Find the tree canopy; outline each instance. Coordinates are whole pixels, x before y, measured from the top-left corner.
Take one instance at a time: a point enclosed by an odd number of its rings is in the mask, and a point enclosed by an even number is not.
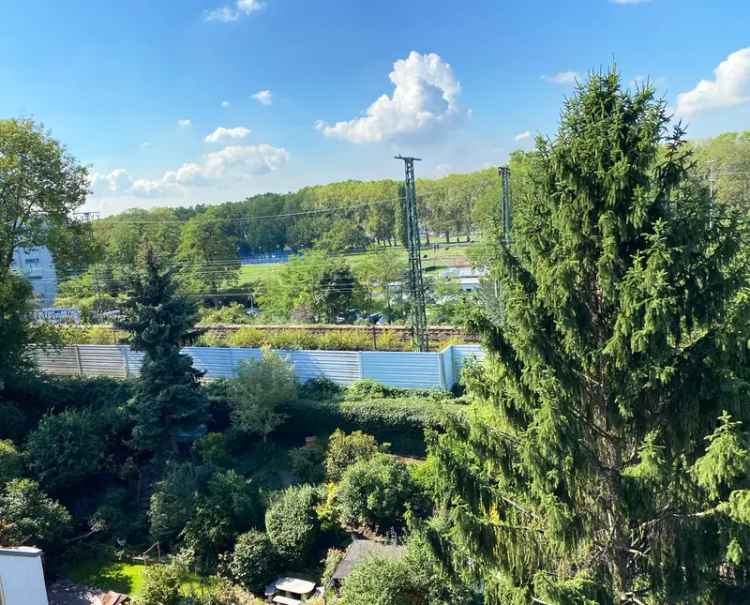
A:
[[[556,138],[538,142],[523,195],[514,196],[512,243],[495,245],[490,261],[492,295],[471,319],[490,352],[485,362],[467,371],[466,380],[472,402],[470,413],[433,440],[432,449],[438,460],[443,514],[449,525],[447,536],[435,540],[436,549],[459,573],[468,570],[484,585],[487,603],[725,603],[728,588],[745,581],[750,554],[750,496],[748,434],[748,338],[750,334],[747,265],[742,243],[745,234],[736,211],[712,203],[705,180],[694,171],[694,161],[679,124],[670,130],[667,109],[649,87],[626,92],[616,72],[593,74],[566,103]]]

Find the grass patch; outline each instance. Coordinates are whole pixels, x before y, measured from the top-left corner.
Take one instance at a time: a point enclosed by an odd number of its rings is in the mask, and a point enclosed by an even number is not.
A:
[[[136,597],[141,596],[144,585],[144,573],[146,568],[145,564],[119,561],[109,558],[99,558],[86,560],[75,563],[65,570],[65,575],[77,584],[108,591],[114,591]],[[207,579],[197,574],[188,571],[181,582],[181,592],[186,596],[200,592],[206,585]]]

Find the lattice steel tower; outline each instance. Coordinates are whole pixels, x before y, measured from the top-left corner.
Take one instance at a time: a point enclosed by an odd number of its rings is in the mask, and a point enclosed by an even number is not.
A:
[[[412,298],[411,312],[412,336],[419,351],[428,351],[428,336],[425,303],[425,296],[421,260],[421,248],[414,169],[414,162],[421,159],[412,157],[405,157],[398,155],[395,159],[403,160],[405,165],[405,194],[403,203],[406,227],[406,240],[409,257],[409,285]]]
[[[502,232],[503,240],[506,245],[510,244],[511,239],[512,219],[512,205],[510,181],[510,168],[506,166],[502,166],[497,169],[501,179],[501,194]]]

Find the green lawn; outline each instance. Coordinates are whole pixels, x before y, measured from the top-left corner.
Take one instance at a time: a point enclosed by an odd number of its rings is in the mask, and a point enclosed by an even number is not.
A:
[[[142,593],[144,578],[145,565],[118,561],[110,559],[92,559],[76,563],[66,570],[65,574],[76,583],[107,591],[110,590],[136,597]],[[197,575],[191,573],[186,575],[181,585],[181,590],[185,596],[201,589],[202,579]]]
[[[472,244],[467,245],[453,245],[448,248],[442,247],[435,251],[431,247],[425,246],[423,252],[423,269],[438,269],[447,267],[465,265],[469,262],[467,256],[468,249]],[[285,263],[270,263],[268,264],[258,264],[242,265],[240,273],[240,282],[257,281],[265,281],[272,278],[275,274],[284,269]],[[355,271],[360,263],[369,256],[378,252],[368,253],[349,254],[343,256]],[[407,256],[405,249],[398,250],[405,260]]]

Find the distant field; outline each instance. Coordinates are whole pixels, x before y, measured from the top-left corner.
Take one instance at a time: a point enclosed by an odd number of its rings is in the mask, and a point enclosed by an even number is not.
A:
[[[466,265],[469,261],[467,255],[469,248],[476,244],[452,245],[448,247],[441,247],[435,250],[431,247],[423,246],[423,268],[427,270]],[[265,281],[272,278],[276,274],[284,269],[285,263],[270,263],[266,264],[253,264],[241,266],[240,282],[257,281]],[[368,257],[378,253],[375,252],[349,254],[342,256],[355,271],[361,262]],[[399,253],[403,258],[407,258],[406,250],[400,248]]]

